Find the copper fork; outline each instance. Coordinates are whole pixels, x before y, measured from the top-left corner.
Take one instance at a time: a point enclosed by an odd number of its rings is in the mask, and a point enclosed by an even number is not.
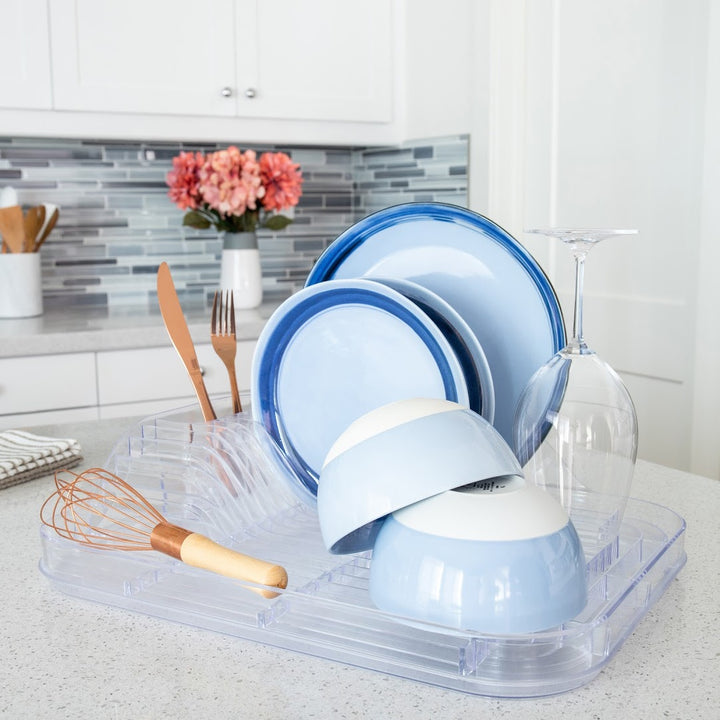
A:
[[[234,414],[242,412],[242,408],[238,390],[235,366],[236,351],[237,347],[235,322],[234,301],[232,291],[227,291],[223,301],[223,293],[216,290],[213,305],[211,323],[211,339],[214,350],[226,366],[230,381]]]

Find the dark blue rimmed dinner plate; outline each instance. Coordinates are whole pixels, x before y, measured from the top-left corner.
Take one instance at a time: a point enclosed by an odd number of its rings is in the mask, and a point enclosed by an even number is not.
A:
[[[356,223],[336,239],[320,257],[308,276],[306,288],[335,279],[366,278],[394,278],[410,280],[434,292],[449,304],[468,324],[484,351],[491,370],[495,394],[495,426],[508,443],[512,445],[513,418],[517,402],[530,377],[566,343],[561,309],[551,283],[535,260],[517,240],[488,218],[460,207],[439,203],[410,203],[381,210]]]

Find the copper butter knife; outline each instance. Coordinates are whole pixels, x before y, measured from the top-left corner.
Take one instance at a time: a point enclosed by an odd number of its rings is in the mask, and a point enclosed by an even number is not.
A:
[[[201,406],[203,416],[206,421],[217,419],[206,389],[194,347],[172,278],[169,267],[166,262],[162,262],[157,272],[157,288],[159,305],[165,325],[174,346],[181,358],[188,372]]]

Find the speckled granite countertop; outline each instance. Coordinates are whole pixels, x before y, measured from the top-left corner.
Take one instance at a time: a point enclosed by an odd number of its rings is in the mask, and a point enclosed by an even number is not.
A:
[[[6,540],[0,547],[0,565],[3,571],[0,622],[0,718],[96,719],[177,718],[293,718],[453,719],[486,718],[545,720],[551,718],[716,720],[720,701],[720,617],[720,564],[717,551],[720,482],[639,461],[632,495],[668,506],[687,519],[685,543],[689,561],[609,664],[586,686],[558,696],[528,700],[503,700],[482,698],[173,623],[60,594],[39,572],[38,509],[51,490],[50,476],[0,491],[0,523]],[[136,422],[125,419],[34,428],[37,433],[78,439],[86,453],[82,468],[104,463],[113,444]]]
[[[38,317],[18,319],[0,319],[0,358],[21,356],[165,346],[170,341],[158,308],[128,306],[111,310],[104,308],[66,308],[60,309],[46,308],[44,314]],[[238,340],[256,339],[268,319],[279,303],[267,303],[256,309],[237,311],[236,333]],[[194,343],[209,342],[211,309],[196,307],[188,310],[185,314]]]

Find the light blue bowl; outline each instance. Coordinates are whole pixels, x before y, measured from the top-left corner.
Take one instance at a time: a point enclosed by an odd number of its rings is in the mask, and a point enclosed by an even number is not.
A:
[[[385,517],[395,511],[450,489],[500,476],[521,474],[521,469],[512,451],[492,425],[476,413],[456,403],[439,399],[414,398],[387,404],[364,415],[350,425],[331,447],[319,477],[317,505],[323,540],[329,551],[335,553],[352,553],[370,549]]]
[[[587,600],[585,559],[576,530],[561,507],[549,494],[516,477],[501,479],[469,491],[451,491],[396,512],[385,521],[376,538],[370,569],[370,597],[378,608],[410,620],[435,623],[457,630],[491,634],[521,634],[549,629],[571,620],[583,609]]]

